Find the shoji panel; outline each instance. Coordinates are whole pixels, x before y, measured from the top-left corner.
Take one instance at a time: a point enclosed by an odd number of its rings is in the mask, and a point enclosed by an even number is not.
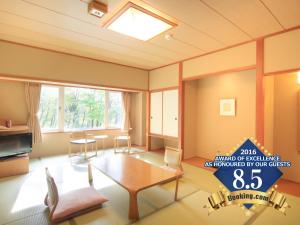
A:
[[[162,92],[155,92],[151,93],[151,100],[150,115],[150,132],[153,134],[162,134]]]
[[[178,90],[176,89],[177,90],[172,90],[164,91],[163,94],[163,135],[177,137],[178,135]]]

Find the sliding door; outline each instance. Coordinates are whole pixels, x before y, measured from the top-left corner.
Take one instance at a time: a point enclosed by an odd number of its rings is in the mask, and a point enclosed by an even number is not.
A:
[[[163,94],[163,135],[175,137],[178,137],[178,90],[176,89],[177,90],[172,90],[164,91]]]
[[[162,134],[162,106],[163,102],[162,97],[162,92],[154,92],[152,93],[151,94],[151,101],[150,120],[150,133],[155,134]]]

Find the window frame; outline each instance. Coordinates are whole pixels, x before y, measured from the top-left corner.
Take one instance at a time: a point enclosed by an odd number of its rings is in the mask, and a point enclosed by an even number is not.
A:
[[[108,113],[109,109],[109,92],[117,92],[122,93],[122,91],[108,90],[103,90],[105,93],[104,103],[105,107],[104,112],[104,127],[102,128],[93,128],[73,129],[65,129],[64,124],[65,124],[65,120],[64,116],[65,112],[64,107],[65,107],[64,103],[65,93],[65,88],[70,86],[63,86],[53,85],[43,84],[41,88],[46,87],[53,87],[58,88],[58,128],[48,129],[43,129],[41,126],[41,133],[66,133],[76,131],[87,131],[108,130],[120,130],[123,128],[119,127],[110,127],[109,124],[109,117]],[[84,86],[83,89],[94,89],[92,88],[84,88]],[[76,88],[82,88],[82,87],[73,87]],[[123,111],[122,109],[122,113],[124,113]]]

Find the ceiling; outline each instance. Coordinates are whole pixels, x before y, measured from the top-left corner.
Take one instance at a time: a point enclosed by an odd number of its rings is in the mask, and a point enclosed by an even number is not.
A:
[[[146,42],[140,41],[100,27],[113,13],[126,4],[127,0],[100,0],[108,5],[108,14],[100,19],[87,13],[87,4],[91,0],[0,0],[0,39],[16,42],[73,54],[132,66],[147,69],[151,69],[197,55],[202,54],[247,41],[272,33],[300,25],[300,0],[131,0],[136,3],[161,11],[159,12],[171,18],[179,25],[167,32],[174,37],[170,40],[166,40],[163,33]]]

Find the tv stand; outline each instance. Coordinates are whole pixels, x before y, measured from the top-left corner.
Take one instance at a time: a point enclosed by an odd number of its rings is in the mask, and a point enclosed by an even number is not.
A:
[[[0,178],[5,177],[18,175],[25,174],[29,172],[29,158],[28,154],[24,154],[22,155],[16,156],[4,159],[0,159]]]

